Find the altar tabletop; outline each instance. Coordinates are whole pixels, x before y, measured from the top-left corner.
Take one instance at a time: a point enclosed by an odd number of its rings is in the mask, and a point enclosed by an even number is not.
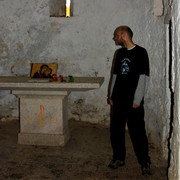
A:
[[[63,79],[67,82],[53,81],[50,82],[49,79],[33,79],[29,77],[18,77],[14,76],[10,77],[2,77],[1,75],[0,80],[0,89],[3,90],[33,90],[56,91],[60,90],[61,91],[82,91],[99,88],[102,84],[104,80],[104,77],[74,77],[74,82],[68,82],[68,77],[66,77]]]

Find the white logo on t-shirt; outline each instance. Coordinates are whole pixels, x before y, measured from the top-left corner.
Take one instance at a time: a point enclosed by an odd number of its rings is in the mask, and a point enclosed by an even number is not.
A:
[[[122,62],[121,69],[121,74],[126,74],[130,72],[129,63],[131,62],[128,58],[124,58],[121,62]]]

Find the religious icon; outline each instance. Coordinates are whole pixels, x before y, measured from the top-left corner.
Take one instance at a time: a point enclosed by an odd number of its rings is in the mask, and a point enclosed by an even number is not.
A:
[[[46,78],[53,79],[53,74],[57,74],[57,66],[59,66],[55,63],[32,63],[31,68],[31,72],[30,77],[33,78]]]

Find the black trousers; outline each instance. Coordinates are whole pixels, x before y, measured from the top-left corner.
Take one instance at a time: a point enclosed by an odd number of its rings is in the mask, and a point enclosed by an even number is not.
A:
[[[145,128],[144,116],[144,112],[143,101],[140,106],[140,107],[135,109],[130,106],[124,104],[122,105],[114,101],[114,105],[112,107],[111,123],[110,126],[111,141],[113,152],[113,159],[117,160],[121,160],[125,161],[126,152],[125,141],[125,130],[126,122],[128,123],[127,124],[131,139],[134,149],[136,155],[139,163],[141,164],[144,162],[150,162],[150,158],[148,154],[148,141]]]

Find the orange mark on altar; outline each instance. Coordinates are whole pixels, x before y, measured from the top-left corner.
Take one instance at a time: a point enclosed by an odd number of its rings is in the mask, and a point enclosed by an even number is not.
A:
[[[58,121],[57,117],[52,117],[51,120],[51,124],[56,123],[57,125]]]
[[[31,120],[29,116],[27,116],[26,121],[29,120],[30,123],[31,121]]]
[[[39,120],[36,122],[34,123],[36,124],[40,124],[40,126],[41,128],[43,124],[46,125],[46,123],[43,119],[46,117],[47,113],[44,115],[41,114],[44,112],[44,106],[40,105],[40,115],[37,115],[37,113],[33,113],[38,117]]]
[[[34,112],[35,116],[39,119],[35,122],[33,123],[37,125],[39,124],[41,128],[43,125],[47,125],[47,123],[43,120],[47,115],[47,113],[43,115],[45,109],[43,105],[40,105],[40,114],[39,116],[36,112],[35,114]],[[51,119],[51,124],[57,124],[58,122],[58,118],[55,116],[54,115]],[[27,121],[31,122],[31,120],[29,116],[29,114],[26,118],[26,123]]]
[[[42,105],[40,105],[40,113],[44,112],[44,106]]]

